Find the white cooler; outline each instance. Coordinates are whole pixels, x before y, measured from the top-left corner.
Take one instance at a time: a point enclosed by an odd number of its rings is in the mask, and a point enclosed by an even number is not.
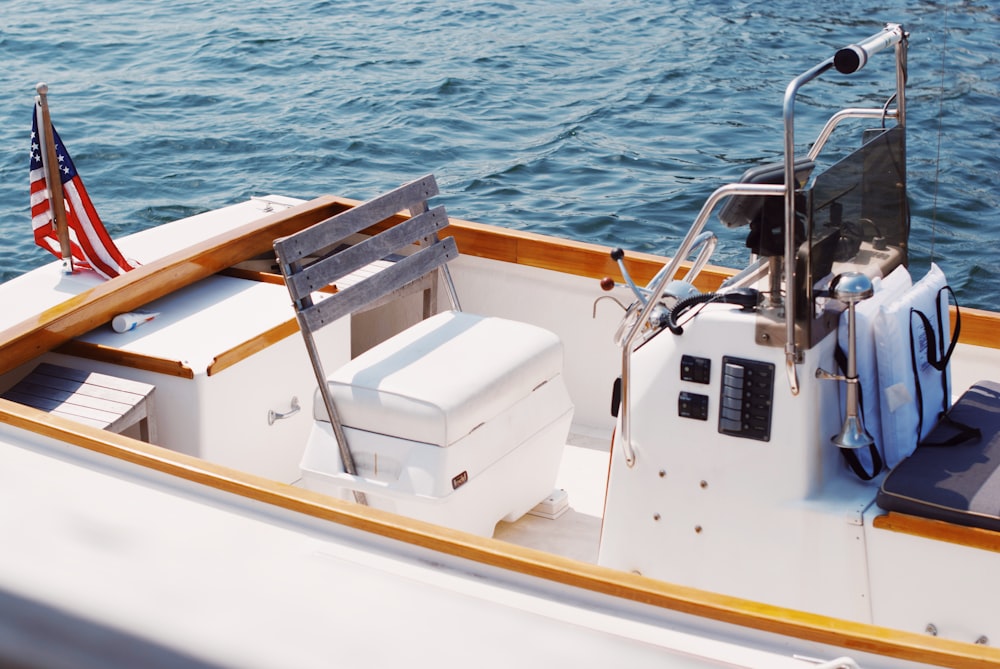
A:
[[[456,312],[444,312],[421,322],[355,358],[327,378],[359,476],[344,474],[337,444],[319,391],[314,400],[314,424],[301,465],[305,487],[352,500],[352,489],[365,492],[370,506],[482,535],[491,536],[499,519],[514,521],[551,494],[574,410],[562,377],[563,353],[559,338],[547,330],[521,322]]]

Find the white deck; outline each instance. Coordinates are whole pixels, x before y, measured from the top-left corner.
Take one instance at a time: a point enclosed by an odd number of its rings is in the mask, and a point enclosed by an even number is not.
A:
[[[609,460],[610,442],[572,433],[563,455],[556,488],[567,493],[569,508],[561,515],[554,519],[528,514],[514,523],[498,522],[494,538],[595,564],[597,560]]]

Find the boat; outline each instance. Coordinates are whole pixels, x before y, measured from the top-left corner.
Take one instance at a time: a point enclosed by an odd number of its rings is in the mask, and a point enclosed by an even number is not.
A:
[[[788,84],[783,105],[784,158],[720,187],[709,197],[673,256],[661,257],[455,219],[433,203],[438,185],[430,174],[365,201],[329,195],[305,201],[274,194],[212,210],[115,240],[134,267],[108,280],[57,261],[0,284],[0,484],[5,512],[0,515],[0,660],[18,666],[386,666],[405,663],[490,666],[890,667],[999,665],[1000,513],[996,501],[1000,360],[1000,313],[953,305],[941,270],[910,276],[905,161],[907,32],[897,23],[812,65]],[[896,59],[884,106],[836,110],[805,154],[797,153],[794,104],[800,89],[848,76],[889,53]],[[750,260],[742,270],[713,265],[712,217],[746,237]],[[828,139],[853,132],[846,154],[827,157]]]

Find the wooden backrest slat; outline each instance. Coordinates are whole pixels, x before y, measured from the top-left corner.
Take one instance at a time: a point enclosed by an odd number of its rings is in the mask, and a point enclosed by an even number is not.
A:
[[[452,237],[441,239],[437,233],[449,224],[444,207],[428,208],[427,198],[438,192],[435,177],[429,175],[361,204],[288,237],[277,240],[274,244],[280,267],[294,305],[301,330],[310,343],[312,333],[348,314],[358,311],[426,277],[430,280],[421,284],[425,292],[425,312],[434,299],[438,279],[430,273],[443,272],[453,306],[458,304],[445,263],[458,256],[457,243]],[[352,279],[324,299],[314,302],[312,294],[348,276]],[[358,241],[352,237],[363,231],[370,236]],[[410,216],[399,215],[404,209]]]
[[[459,255],[454,239],[449,237],[400,260],[368,277],[363,281],[335,293],[300,312],[300,327],[313,333],[326,325],[374,301],[419,279],[431,271]]]
[[[335,282],[345,276],[385,257],[407,246],[433,235],[449,223],[444,207],[437,207],[429,211],[409,219],[355,245],[332,254],[313,263],[299,272],[289,276],[286,281],[293,300],[299,300]]]
[[[438,194],[438,189],[434,175],[428,175],[409,183],[317,224],[297,234],[275,241],[274,247],[286,263],[295,263],[320,249],[332,246],[345,238],[380,222],[401,211],[409,209],[411,205],[424,203],[428,198]]]

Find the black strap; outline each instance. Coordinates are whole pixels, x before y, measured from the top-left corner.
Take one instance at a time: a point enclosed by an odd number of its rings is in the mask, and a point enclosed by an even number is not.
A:
[[[873,472],[866,471],[857,454],[856,449],[844,448],[840,449],[848,465],[861,480],[868,481],[874,478],[882,471],[884,463],[874,441],[869,448]],[[835,360],[842,374],[846,375],[847,363],[846,355],[838,342],[834,351]],[[862,386],[858,382],[858,409],[861,416],[862,424],[864,423],[864,407]]]
[[[954,419],[947,413],[943,413],[940,417],[940,423],[946,424],[957,430],[956,434],[946,440],[932,442],[926,441],[919,444],[920,447],[948,447],[958,445],[974,439],[982,439],[982,433],[980,429],[961,422]]]
[[[949,406],[950,390],[948,386],[948,377],[945,371],[960,337],[961,323],[961,315],[956,296],[950,285],[945,285],[938,293],[936,297],[937,310],[938,330],[942,333],[940,346],[941,376],[944,408],[946,412]],[[956,305],[956,313],[955,328],[948,349],[944,351],[944,336],[945,329],[942,315],[948,308],[949,303],[946,296],[942,306],[941,302],[942,294],[946,289]]]
[[[938,419],[945,415],[949,407],[949,394],[947,368],[960,335],[961,325],[960,310],[957,305],[957,298],[949,285],[945,285],[938,292],[935,298],[935,305],[937,313],[937,330],[941,338],[935,337],[935,331],[928,317],[918,309],[910,308],[910,342],[911,362],[914,378],[918,416],[917,436],[918,442],[923,431],[923,403],[922,390],[914,340],[913,315],[917,316],[923,326],[927,341],[927,362],[940,373],[942,388],[942,408],[938,415]],[[945,350],[945,343],[949,333],[945,332],[941,299],[943,292],[947,290],[956,304],[956,322],[954,334],[950,339],[947,350]],[[948,302],[946,297],[943,307],[947,310]]]
[[[923,404],[922,389],[916,351],[917,347],[914,343],[913,314],[917,315],[923,324],[927,341],[928,361],[933,367],[936,363],[930,358],[936,358],[936,347],[934,343],[934,331],[925,315],[918,310],[911,308],[910,313],[909,333],[911,365],[913,373],[918,421],[916,432],[916,438],[918,443],[922,432],[923,418]]]
[[[873,442],[868,449],[872,459],[872,472],[867,472],[859,459],[855,449],[845,448],[840,449],[847,463],[855,474],[861,479],[865,481],[869,481],[879,474],[883,467],[883,462],[877,448]]]

